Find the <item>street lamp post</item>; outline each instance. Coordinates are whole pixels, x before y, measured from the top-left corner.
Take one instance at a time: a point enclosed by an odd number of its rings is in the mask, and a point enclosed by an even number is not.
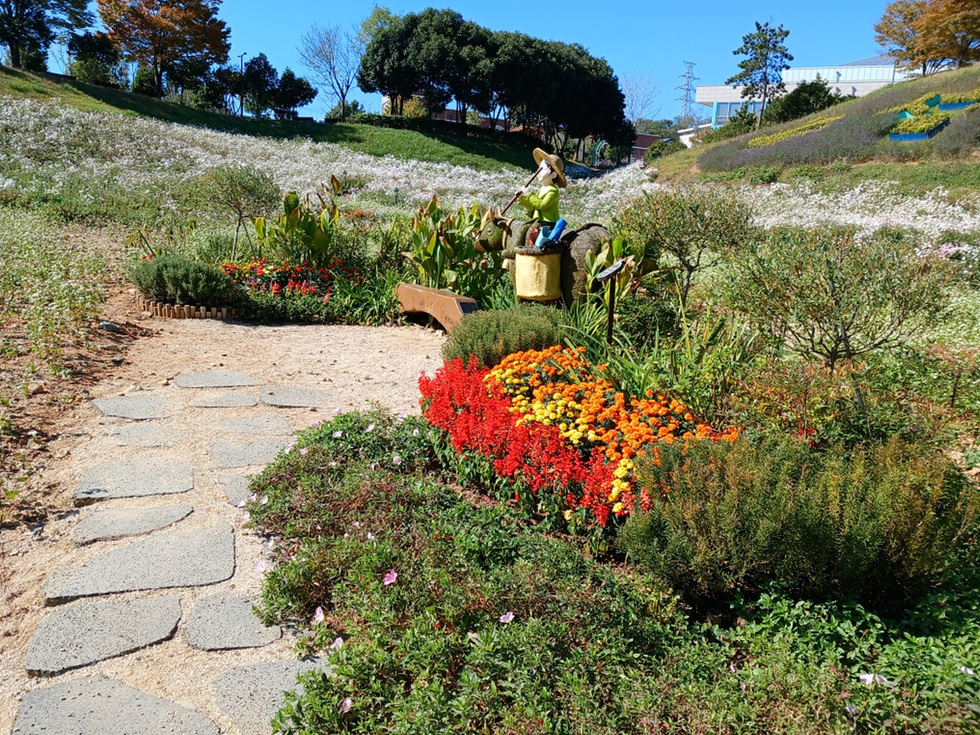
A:
[[[244,52],[239,55],[240,63],[239,95],[240,99],[240,117],[243,117],[243,108],[244,88],[243,65],[243,57],[248,52]]]

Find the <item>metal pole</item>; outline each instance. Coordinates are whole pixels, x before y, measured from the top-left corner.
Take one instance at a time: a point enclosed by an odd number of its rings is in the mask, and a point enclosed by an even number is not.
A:
[[[243,66],[243,58],[248,52],[244,52],[239,55],[240,63],[240,74],[239,87],[240,95],[239,93],[240,101],[240,117],[243,117],[243,107],[244,89]]]
[[[612,344],[613,340],[613,326],[615,306],[616,282],[616,278],[610,278],[608,287],[609,291],[608,299],[607,322],[607,327],[606,334],[607,344]]]

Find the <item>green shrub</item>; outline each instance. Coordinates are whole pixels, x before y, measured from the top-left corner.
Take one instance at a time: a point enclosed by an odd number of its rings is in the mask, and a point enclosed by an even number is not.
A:
[[[206,306],[227,305],[235,299],[236,293],[232,279],[219,268],[203,263],[188,260],[176,255],[162,255],[141,260],[133,264],[130,271],[130,276],[143,296],[148,299],[170,303]]]
[[[817,182],[821,181],[823,179],[824,173],[820,166],[804,165],[796,168],[793,172],[793,177],[797,180]]]
[[[531,349],[538,350],[561,343],[558,325],[561,318],[560,313],[555,310],[538,306],[520,306],[515,308],[501,311],[479,311],[466,316],[453,330],[443,349],[443,355],[446,360],[461,358],[465,360],[472,354],[482,366],[495,366],[505,356],[512,353]]]
[[[648,165],[652,162],[659,158],[679,151],[686,150],[686,146],[678,140],[660,140],[647,149],[644,159],[644,165]]]
[[[894,439],[882,444],[870,444],[851,449],[832,447],[817,453],[793,438],[757,447],[743,439],[732,443],[701,443],[661,450],[660,465],[648,460],[637,463],[640,482],[653,490],[650,510],[629,520],[618,542],[640,566],[650,569],[692,600],[722,602],[738,590],[750,592],[769,582],[799,596],[838,599],[851,596],[876,605],[893,606],[941,581],[975,525],[980,504],[980,493],[940,451]]]
[[[133,80],[131,91],[136,94],[152,97],[157,97],[158,93],[155,76],[153,69],[146,66],[139,66]]]
[[[749,177],[749,183],[754,185],[775,183],[778,179],[780,172],[779,167],[761,167],[752,171]]]
[[[695,275],[717,264],[724,252],[741,248],[754,234],[751,210],[736,195],[705,188],[690,188],[647,193],[622,205],[614,220],[616,230],[642,250],[645,258],[657,259],[665,253],[680,266],[678,278],[681,306],[685,305]]]

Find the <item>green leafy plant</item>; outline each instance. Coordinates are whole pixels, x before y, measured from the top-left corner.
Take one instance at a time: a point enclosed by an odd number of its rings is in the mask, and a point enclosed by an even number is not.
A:
[[[789,438],[757,447],[742,439],[732,443],[700,443],[661,450],[659,463],[647,460],[637,463],[640,480],[653,491],[650,512],[627,524],[620,543],[636,562],[663,577],[694,600],[725,600],[736,590],[755,590],[765,583],[774,583],[800,596],[840,599],[852,595],[868,603],[892,607],[940,582],[976,528],[980,493],[940,451],[896,440],[854,448],[832,447],[813,453],[804,442]]]
[[[501,257],[499,252],[479,253],[476,248],[474,235],[482,230],[486,223],[477,203],[468,209],[460,208],[455,211],[444,210],[435,196],[419,210],[411,221],[408,233],[411,258],[418,271],[418,283],[427,287],[450,290],[474,298],[483,305],[502,280]]]
[[[230,258],[233,262],[236,258],[240,233],[244,230],[246,237],[250,239],[246,224],[255,218],[271,212],[280,197],[280,193],[271,176],[262,172],[251,166],[223,165],[206,172],[196,184],[203,198],[233,214],[237,220]]]
[[[209,306],[227,305],[236,299],[236,290],[230,277],[220,268],[207,264],[188,260],[177,255],[163,255],[158,257],[148,257],[134,263],[130,269],[130,276],[142,295],[148,299],[170,303]]]
[[[859,237],[853,228],[825,228],[814,230],[787,228],[772,231],[751,246],[741,250],[735,260],[728,296],[730,307],[745,314],[763,330],[781,336],[790,348],[804,355],[815,355],[825,359],[832,370],[840,361],[900,342],[941,310],[951,271],[940,257],[916,253],[915,243],[903,233],[885,229]]]
[[[616,227],[643,251],[644,258],[658,259],[664,253],[677,269],[680,305],[685,306],[695,276],[721,262],[722,255],[728,251],[739,250],[754,234],[750,210],[734,195],[713,190],[691,188],[647,193],[624,204],[615,217]]]
[[[332,198],[321,199],[322,208],[317,214],[312,208],[308,197],[303,202],[295,191],[290,191],[283,199],[284,214],[274,221],[269,221],[260,216],[254,220],[257,238],[260,247],[259,256],[296,263],[307,262],[316,266],[326,265],[333,254],[332,249],[340,213]]]
[[[506,355],[530,349],[538,350],[561,343],[559,324],[562,318],[558,311],[547,307],[525,305],[509,309],[496,311],[480,311],[467,315],[452,331],[443,349],[443,357],[448,361],[461,357],[465,362],[471,355],[475,355],[479,365],[493,367]]]

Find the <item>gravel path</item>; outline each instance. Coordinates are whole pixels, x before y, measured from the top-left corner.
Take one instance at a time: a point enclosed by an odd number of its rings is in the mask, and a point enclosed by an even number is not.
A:
[[[65,512],[41,526],[0,532],[0,559],[9,567],[0,603],[0,732],[121,734],[271,733],[268,721],[298,671],[323,666],[319,661],[297,661],[292,649],[298,631],[263,626],[250,609],[260,595],[267,550],[261,538],[243,527],[243,512],[238,506],[248,478],[289,445],[291,434],[338,412],[381,404],[399,412],[418,412],[417,376],[438,368],[443,335],[422,328],[258,327],[202,320],[174,321],[141,317],[141,325],[157,333],[132,345],[117,373],[96,387],[60,439],[60,458],[48,468],[43,481],[65,498]]]

